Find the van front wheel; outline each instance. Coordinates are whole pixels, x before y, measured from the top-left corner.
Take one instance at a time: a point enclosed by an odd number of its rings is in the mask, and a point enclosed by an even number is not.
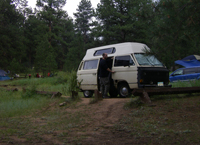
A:
[[[119,83],[118,90],[120,97],[124,97],[122,98],[128,97],[128,96],[130,92],[129,86],[125,83],[121,83],[120,85]]]
[[[89,98],[93,96],[93,91],[86,90],[82,92],[84,93],[83,94],[85,98]]]

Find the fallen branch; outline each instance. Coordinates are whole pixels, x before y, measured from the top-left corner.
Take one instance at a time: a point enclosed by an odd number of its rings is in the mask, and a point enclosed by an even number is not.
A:
[[[16,88],[12,88],[14,89],[7,89],[7,91],[13,91],[11,92],[18,91],[18,89]]]
[[[48,94],[52,95],[51,98],[56,97],[61,97],[62,95],[62,93],[58,92],[54,92],[40,91],[36,91],[37,94]]]

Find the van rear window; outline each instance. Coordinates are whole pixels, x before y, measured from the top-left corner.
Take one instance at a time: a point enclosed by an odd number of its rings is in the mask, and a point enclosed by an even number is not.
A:
[[[108,48],[95,51],[94,56],[98,56],[103,54],[104,53],[111,54],[116,52],[116,50],[113,46],[112,48]]]

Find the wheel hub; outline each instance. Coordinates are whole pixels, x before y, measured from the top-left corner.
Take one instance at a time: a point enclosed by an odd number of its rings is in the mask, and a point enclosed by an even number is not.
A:
[[[89,96],[90,95],[90,91],[84,91],[85,96]]]
[[[121,94],[124,96],[128,95],[128,89],[125,87],[124,86],[121,90]]]

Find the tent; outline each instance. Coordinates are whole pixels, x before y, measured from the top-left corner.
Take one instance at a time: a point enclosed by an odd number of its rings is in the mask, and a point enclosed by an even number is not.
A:
[[[184,58],[181,60],[179,60],[175,61],[175,64],[177,64],[181,65],[185,67],[191,67],[200,66],[200,62],[199,59],[200,61],[200,56],[198,55],[191,55],[189,56],[188,56]]]
[[[191,55],[189,56],[188,56],[182,59],[182,60],[187,61],[196,60],[200,60],[200,56],[198,55]]]
[[[7,76],[7,72],[5,72],[5,71],[0,69],[0,81],[7,80],[11,79],[9,78],[11,77]]]

